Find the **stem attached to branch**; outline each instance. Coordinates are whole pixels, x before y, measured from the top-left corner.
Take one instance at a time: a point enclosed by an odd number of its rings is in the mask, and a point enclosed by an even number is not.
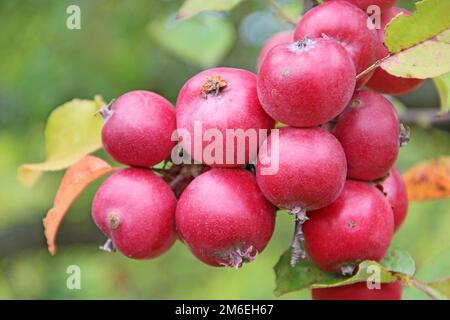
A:
[[[434,290],[424,283],[414,278],[410,278],[409,281],[410,286],[415,288],[423,292],[429,296],[434,300],[440,300],[440,298],[435,294]]]
[[[268,2],[268,3],[279,17],[286,22],[294,26],[296,26],[296,21],[295,21],[284,12],[283,10],[275,0],[267,0]]]

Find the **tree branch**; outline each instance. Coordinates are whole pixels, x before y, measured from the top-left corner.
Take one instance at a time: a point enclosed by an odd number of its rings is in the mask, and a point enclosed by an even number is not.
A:
[[[434,300],[440,300],[438,296],[437,297],[434,291],[434,290],[424,283],[414,278],[408,280],[411,286],[423,292],[433,299]]]
[[[409,108],[404,112],[400,112],[399,117],[402,123],[406,125],[418,125],[422,127],[437,127],[450,128],[450,113],[440,114],[440,108],[420,109],[415,109]]]
[[[26,220],[20,221],[14,225],[5,229],[0,230],[0,256],[2,259],[7,258],[11,258],[26,251],[39,249],[46,250],[46,242],[43,231],[42,220],[43,212],[42,215],[37,214],[34,218],[27,217]],[[75,245],[91,244],[96,248],[105,241],[105,237],[102,235],[101,231],[97,229],[93,223],[87,223],[84,221],[74,223],[67,221],[63,223],[58,241],[62,246]]]

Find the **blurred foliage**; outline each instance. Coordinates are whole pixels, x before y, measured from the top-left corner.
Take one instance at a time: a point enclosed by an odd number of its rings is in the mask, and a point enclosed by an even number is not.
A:
[[[104,238],[90,219],[90,205],[94,193],[100,182],[94,183],[71,208],[60,234],[62,244],[55,258],[48,255],[40,221],[51,206],[62,173],[53,173],[44,176],[33,189],[24,188],[16,181],[16,170],[20,163],[44,160],[44,126],[47,118],[55,107],[74,98],[90,99],[99,93],[108,101],[131,89],[148,89],[163,95],[174,103],[179,89],[188,78],[201,70],[196,62],[174,54],[148,31],[154,22],[174,16],[182,1],[166,0],[139,0],[133,1],[91,0],[5,0],[0,2],[0,18],[2,25],[0,46],[0,240],[0,269],[0,298],[39,298],[43,299],[86,298],[116,298],[161,299],[171,298],[208,299],[228,298],[241,299],[274,299],[273,291],[275,286],[273,267],[290,243],[292,230],[292,217],[280,213],[273,240],[254,263],[246,265],[240,270],[207,267],[196,260],[182,244],[178,243],[165,255],[153,261],[132,261],[117,254],[111,255],[97,251]],[[419,271],[426,280],[432,280],[448,271],[448,257],[438,263],[426,262],[448,249],[450,242],[450,200],[411,203],[408,218],[394,239],[392,247],[409,251],[416,260]],[[231,26],[233,43],[227,46],[217,65],[245,68],[254,71],[259,48],[271,34],[290,27],[274,16],[264,0],[247,0],[240,4],[230,13],[212,14]],[[450,154],[449,133],[442,131],[413,128],[411,144],[401,151],[398,166],[402,171],[418,161],[444,154]],[[435,107],[438,102],[435,89],[428,85],[418,90],[409,101]],[[66,29],[66,7],[75,3],[81,7],[82,30]],[[80,265],[82,275],[81,290],[67,290],[66,285],[68,265]],[[197,34],[188,34],[178,46],[196,45],[195,51],[206,57],[209,53],[195,41]],[[304,291],[285,295],[283,299],[309,299],[309,293]],[[424,298],[421,294],[409,288],[406,292],[407,298]],[[298,0],[278,0],[281,5],[289,7]],[[411,1],[401,0],[402,5],[410,6]],[[102,151],[96,154],[107,159]],[[65,242],[64,235],[73,235]],[[408,97],[401,97],[407,105]],[[11,237],[1,238],[10,233]]]

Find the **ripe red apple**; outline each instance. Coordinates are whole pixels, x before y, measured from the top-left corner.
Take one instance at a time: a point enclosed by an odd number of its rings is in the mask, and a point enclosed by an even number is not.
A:
[[[299,40],[306,36],[315,37],[330,37],[335,39],[345,47],[352,58],[356,68],[356,73],[359,74],[373,64],[376,60],[377,35],[376,31],[368,28],[368,17],[366,13],[359,8],[346,1],[328,1],[313,8],[306,13],[297,24],[294,35],[294,40]],[[363,85],[370,79],[371,73],[356,82],[358,87]],[[334,71],[330,71],[327,75],[335,75]]]
[[[392,207],[394,215],[395,229],[396,231],[400,227],[406,217],[408,208],[408,201],[406,187],[402,177],[396,167],[392,168],[388,177],[382,184],[383,192],[386,193],[388,200]]]
[[[171,140],[172,133],[176,130],[175,110],[171,103],[163,97],[151,92],[141,90],[129,92],[121,96],[111,104],[108,110],[103,110],[102,113],[105,118],[105,123],[102,130],[102,139],[104,148],[111,157],[122,164],[139,167],[150,167],[168,158],[176,142]]]
[[[270,131],[274,124],[274,120],[267,115],[261,106],[257,96],[256,85],[256,75],[246,70],[231,68],[212,68],[199,73],[186,82],[179,93],[176,108],[177,128],[187,132],[190,139],[182,139],[183,149],[197,161],[212,166],[237,167],[248,163],[256,157],[258,147],[262,142],[259,138],[260,130]],[[227,140],[227,133],[231,130],[239,130],[256,134],[254,146],[247,139],[244,146],[240,147],[239,143],[230,144]],[[217,139],[212,136],[208,138],[208,133],[220,135]],[[208,152],[210,144],[215,151]],[[198,148],[200,152],[196,152],[196,145]],[[213,148],[218,141],[217,148]]]
[[[387,175],[389,171],[396,161],[400,145],[400,125],[397,113],[391,102],[380,94],[369,90],[361,90],[356,91],[348,108],[338,117],[337,122],[334,128],[334,134],[343,146],[347,158],[348,166],[348,177],[358,180],[372,181],[382,178]]]
[[[343,110],[350,99],[354,89],[356,73],[350,57],[344,48],[334,40],[321,38],[306,38],[293,43],[278,45],[269,52],[263,62],[259,73],[257,86],[259,98],[264,109],[272,118],[285,124],[296,127],[310,127],[322,124],[334,118]]]
[[[256,167],[256,176],[258,184],[266,198],[278,207],[290,210],[300,209],[305,211],[314,210],[330,205],[339,195],[343,188],[346,178],[347,166],[343,148],[333,135],[320,128],[287,128],[279,129],[279,136],[270,136],[263,145],[258,156]],[[264,168],[274,166],[274,162],[278,162],[278,170],[269,174],[264,174]],[[279,150],[271,149],[275,143],[279,145]]]
[[[92,215],[96,224],[113,243],[116,248],[126,256],[135,259],[147,259],[156,257],[167,251],[172,245],[176,238],[175,227],[175,212],[177,200],[173,192],[164,180],[148,169],[138,168],[122,169],[107,179],[98,190],[95,196],[92,207]]]
[[[200,175],[187,187],[180,197],[176,212],[176,226],[181,239],[198,259],[211,266],[230,266],[236,268],[241,267],[243,263],[252,261],[265,247],[273,234],[275,222],[275,209],[263,196],[256,183],[254,176],[247,171],[240,169],[212,169]]]
[[[327,207],[308,213],[309,220],[304,223],[303,228],[306,250],[311,260],[324,270],[331,272],[342,272],[355,266],[359,262],[365,260],[373,260],[378,261],[383,258],[390,244],[394,230],[394,217],[391,207],[383,193],[376,187],[368,183],[348,180],[345,185],[343,190],[337,200]]]

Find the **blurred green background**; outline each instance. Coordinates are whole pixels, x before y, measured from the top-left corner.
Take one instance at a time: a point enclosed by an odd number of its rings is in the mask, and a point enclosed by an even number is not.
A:
[[[265,1],[248,0],[228,14],[204,14],[183,25],[175,20],[175,14],[182,1],[48,0],[1,0],[0,5],[1,36],[0,41],[0,299],[128,298],[147,299],[273,299],[274,275],[272,268],[290,243],[292,230],[292,218],[284,214],[279,215],[273,240],[256,261],[238,270],[208,267],[197,261],[181,243],[177,243],[167,254],[153,261],[133,261],[119,255],[100,252],[97,248],[106,240],[90,219],[90,203],[99,182],[88,188],[71,209],[62,227],[58,241],[60,245],[58,254],[53,257],[47,252],[41,221],[50,207],[62,173],[47,174],[31,189],[21,186],[16,180],[16,170],[21,163],[42,161],[45,157],[43,131],[47,117],[54,108],[73,98],[91,99],[99,93],[108,101],[129,90],[142,89],[155,91],[175,103],[178,91],[186,80],[204,68],[216,65],[237,67],[255,70],[256,58],[262,44],[272,33],[290,28],[275,16]],[[450,200],[411,204],[407,220],[395,237],[392,247],[408,250],[416,260],[422,279],[429,280],[440,277],[450,270],[448,257],[450,242]],[[412,143],[401,151],[398,166],[403,171],[416,162],[450,152],[449,133],[443,130],[412,127]],[[436,107],[438,102],[435,90],[430,82],[416,92],[400,99],[407,105],[413,107]],[[73,3],[81,7],[81,30],[66,29],[67,7]],[[81,269],[81,290],[67,290],[66,285],[68,265],[78,265]],[[279,0],[280,4],[293,16],[301,11],[300,1]],[[304,291],[287,295],[280,298],[299,299],[309,298],[309,293]],[[421,293],[409,289],[405,291],[405,298],[425,298]],[[413,1],[402,1],[401,5],[410,8]]]

